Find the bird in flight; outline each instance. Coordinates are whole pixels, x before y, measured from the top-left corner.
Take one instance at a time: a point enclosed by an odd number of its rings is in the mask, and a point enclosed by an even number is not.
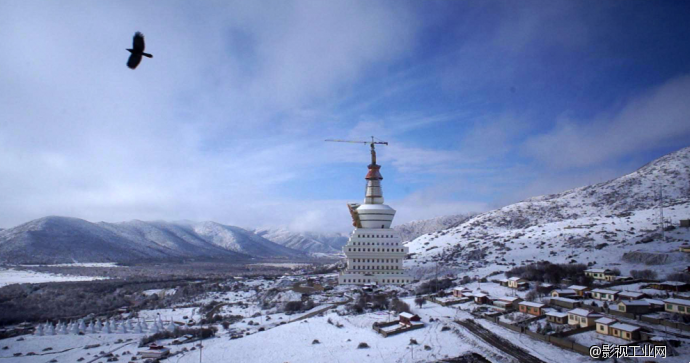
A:
[[[129,68],[134,69],[138,66],[142,59],[142,56],[145,56],[149,58],[154,58],[151,54],[143,52],[145,48],[144,35],[140,32],[136,32],[133,38],[133,49],[127,49],[131,54],[128,60],[127,65]]]

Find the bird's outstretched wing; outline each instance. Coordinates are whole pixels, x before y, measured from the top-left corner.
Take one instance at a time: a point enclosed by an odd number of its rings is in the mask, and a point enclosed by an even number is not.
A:
[[[145,48],[144,35],[140,32],[136,32],[133,38],[133,50],[137,51],[138,52],[143,52]]]
[[[140,54],[138,54],[132,53],[129,58],[127,64],[128,67],[132,69],[134,69],[138,66],[142,59],[142,55]]]

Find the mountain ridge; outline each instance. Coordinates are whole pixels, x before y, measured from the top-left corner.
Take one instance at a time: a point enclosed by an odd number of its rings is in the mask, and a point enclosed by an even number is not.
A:
[[[462,271],[472,270],[487,273],[541,260],[562,263],[586,263],[592,266],[618,266],[624,272],[634,269],[654,268],[667,272],[682,268],[690,259],[678,250],[679,246],[690,241],[690,234],[685,228],[667,232],[667,241],[660,240],[659,186],[663,186],[666,225],[678,225],[678,219],[690,218],[690,146],[663,156],[629,173],[602,183],[570,189],[562,192],[534,197],[494,210],[479,214],[453,228],[422,236],[408,243],[413,259],[407,265],[424,270],[424,264],[442,260],[450,268]],[[646,264],[654,261],[673,261],[666,266]]]
[[[276,244],[239,227],[228,226],[213,222],[169,222],[159,221],[149,222],[134,220],[126,222],[114,223],[101,222],[95,223],[73,217],[47,216],[7,229],[0,231],[0,262],[9,263],[60,263],[83,262],[124,262],[197,258],[220,260],[234,262],[256,259],[303,259],[308,258],[304,253]]]

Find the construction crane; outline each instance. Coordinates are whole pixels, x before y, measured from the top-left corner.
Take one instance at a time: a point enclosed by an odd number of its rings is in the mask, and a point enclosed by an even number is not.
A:
[[[342,142],[349,143],[368,144],[370,145],[372,158],[372,165],[376,165],[376,157],[375,146],[376,144],[383,145],[388,145],[388,142],[382,141],[377,139],[376,140],[374,136],[371,136],[371,141],[356,141],[348,140],[332,139],[328,139],[324,141],[331,142]]]

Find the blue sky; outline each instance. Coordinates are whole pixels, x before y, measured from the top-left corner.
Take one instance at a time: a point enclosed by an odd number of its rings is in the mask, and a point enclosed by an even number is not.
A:
[[[624,174],[664,154],[690,145],[690,3],[680,1],[570,2],[549,1],[403,2],[384,1],[144,2],[51,2],[7,1],[2,4],[0,80],[0,226],[8,227],[47,215],[67,215],[94,221],[206,219],[246,227],[284,227],[301,230],[345,231],[350,228],[345,202],[362,200],[368,153],[366,145],[325,143],[326,138],[365,139],[372,135],[391,143],[379,149],[386,201],[398,210],[397,223],[448,214],[489,210],[533,196],[604,181]],[[134,31],[144,32],[153,59],[145,59],[135,72],[124,67]]]

